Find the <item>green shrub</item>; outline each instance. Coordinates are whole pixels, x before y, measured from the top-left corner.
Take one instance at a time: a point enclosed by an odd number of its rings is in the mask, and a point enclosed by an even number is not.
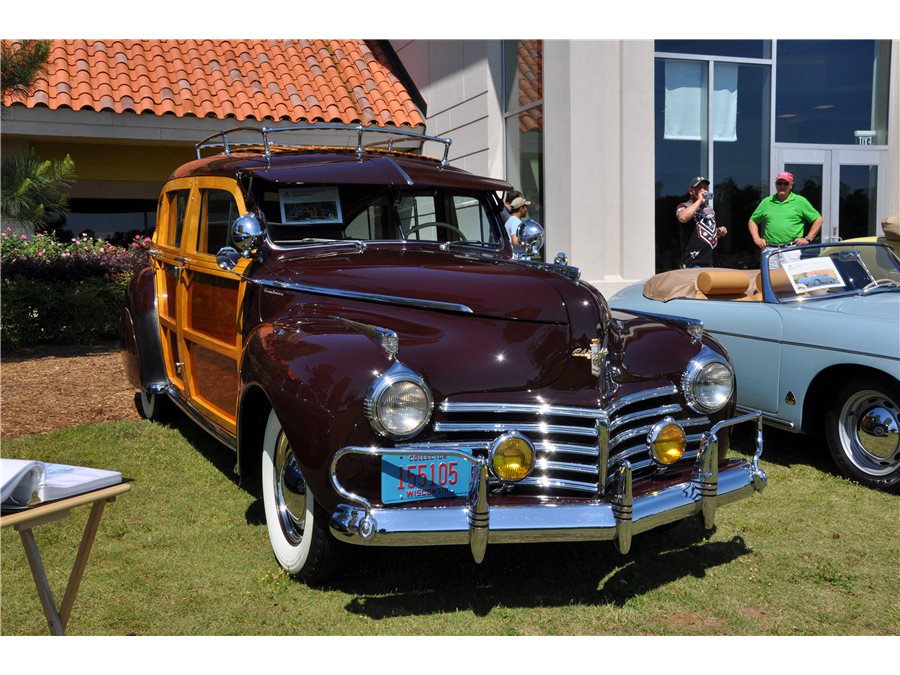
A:
[[[40,343],[88,344],[117,338],[124,290],[134,273],[148,264],[149,238],[136,238],[129,249],[113,246],[104,241],[83,237],[64,244],[51,235],[15,235],[8,228],[0,237],[0,266],[3,272],[0,287],[0,332],[4,349]]]

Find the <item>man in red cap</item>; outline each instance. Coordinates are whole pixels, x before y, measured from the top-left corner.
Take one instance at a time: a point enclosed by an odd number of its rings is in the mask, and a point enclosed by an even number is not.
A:
[[[810,203],[807,199],[792,192],[794,178],[790,172],[783,171],[777,174],[775,181],[776,193],[762,200],[751,216],[748,225],[751,236],[755,244],[762,250],[779,248],[810,243],[818,234],[823,222],[822,216]],[[799,259],[800,251],[793,251],[782,255],[774,255],[769,258],[770,268],[780,267],[784,257],[788,260]],[[807,223],[809,227],[808,232],[804,233]],[[760,224],[764,229],[760,236]]]

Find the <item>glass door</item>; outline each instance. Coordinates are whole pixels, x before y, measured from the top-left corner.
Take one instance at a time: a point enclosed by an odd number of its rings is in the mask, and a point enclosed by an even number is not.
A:
[[[794,192],[807,198],[823,216],[822,241],[831,241],[880,234],[879,223],[885,215],[885,172],[886,152],[878,150],[870,150],[776,146],[774,173],[785,169],[794,174]],[[774,192],[774,185],[769,187]]]

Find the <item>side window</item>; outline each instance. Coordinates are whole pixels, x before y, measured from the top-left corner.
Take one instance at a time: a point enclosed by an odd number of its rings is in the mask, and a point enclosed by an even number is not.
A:
[[[197,251],[214,255],[223,247],[230,243],[230,231],[231,225],[238,216],[238,208],[233,195],[228,191],[216,189],[200,189],[201,204],[200,225],[198,229],[197,246]]]
[[[419,196],[403,196],[398,205],[398,214],[403,231],[407,233],[414,230],[410,237],[412,239],[431,241],[437,240],[437,227],[427,227],[427,223],[433,223],[437,221],[436,212],[436,201],[434,196],[417,195]]]
[[[455,218],[455,223],[464,234],[467,240],[473,241],[492,242],[498,241],[492,229],[489,218],[480,201],[475,197],[456,195],[453,198],[453,206]]]
[[[166,224],[166,232],[165,243],[169,246],[177,248],[181,246],[181,239],[185,223],[185,217],[189,203],[190,189],[183,189],[181,190],[174,190],[166,193],[165,198],[167,201],[167,210],[168,216]]]

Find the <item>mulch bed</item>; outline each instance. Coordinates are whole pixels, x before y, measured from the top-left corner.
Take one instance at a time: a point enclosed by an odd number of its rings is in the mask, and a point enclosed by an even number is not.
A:
[[[117,343],[89,346],[37,346],[9,352],[4,351],[0,357],[0,439],[47,432],[60,428],[97,422],[140,418],[134,403],[135,390],[126,378],[122,356]]]

